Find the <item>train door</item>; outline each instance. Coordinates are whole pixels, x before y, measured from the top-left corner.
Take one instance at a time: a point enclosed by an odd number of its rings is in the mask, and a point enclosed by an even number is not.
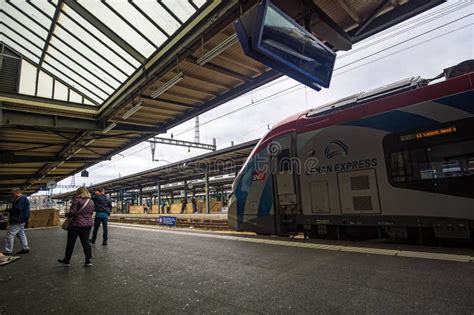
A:
[[[338,173],[339,195],[340,193],[341,208],[343,214],[365,214],[380,213],[381,209],[380,204],[379,194],[375,169],[365,169],[363,170]]]
[[[298,206],[297,180],[296,178],[299,166],[296,159],[295,159],[293,139],[292,134],[273,141],[269,148],[272,155],[272,164],[274,177],[275,201],[275,211],[277,220],[276,225],[278,231],[282,234],[286,234],[295,228],[296,228],[295,216],[298,212],[299,207]],[[282,223],[286,226],[282,229]]]

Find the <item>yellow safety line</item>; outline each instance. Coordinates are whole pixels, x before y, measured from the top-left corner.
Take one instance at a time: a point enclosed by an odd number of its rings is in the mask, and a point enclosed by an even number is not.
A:
[[[392,249],[370,248],[353,246],[321,244],[312,243],[296,242],[287,241],[235,236],[189,232],[174,230],[165,230],[161,228],[144,227],[140,225],[132,224],[111,223],[110,225],[120,228],[136,230],[140,230],[164,233],[182,235],[190,235],[198,237],[224,239],[252,243],[257,243],[283,246],[315,249],[368,254],[391,256],[437,260],[463,262],[474,262],[474,256],[466,255],[450,254],[412,251],[407,251],[399,249]]]

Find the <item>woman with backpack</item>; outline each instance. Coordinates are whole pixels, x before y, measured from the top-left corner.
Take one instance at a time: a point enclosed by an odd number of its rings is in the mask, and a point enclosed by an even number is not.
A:
[[[91,195],[86,187],[79,187],[72,201],[70,211],[66,213],[67,220],[69,220],[69,223],[67,227],[67,242],[64,259],[58,259],[59,263],[69,266],[72,255],[77,238],[79,237],[85,254],[85,262],[84,266],[87,267],[92,266],[91,258],[92,259],[91,245],[89,239],[90,232],[93,225],[93,219],[92,217],[94,209],[94,203],[91,199]]]

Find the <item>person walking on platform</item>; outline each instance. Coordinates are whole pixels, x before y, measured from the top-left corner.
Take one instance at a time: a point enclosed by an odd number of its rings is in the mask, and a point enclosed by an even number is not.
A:
[[[94,203],[91,199],[91,196],[86,187],[79,187],[76,192],[76,196],[72,199],[70,210],[66,214],[66,218],[72,218],[67,229],[67,242],[64,259],[58,259],[58,262],[67,266],[70,266],[70,260],[72,256],[77,238],[79,237],[82,245],[85,256],[85,261],[84,266],[88,267],[92,266],[92,255],[91,246],[89,239],[90,231],[93,225],[93,220],[92,216],[94,211]]]
[[[187,199],[185,198],[182,200],[181,211],[180,213],[183,214],[185,212],[187,204]]]
[[[164,215],[165,211],[166,203],[162,198],[160,202],[161,213],[163,213]]]
[[[197,210],[197,199],[194,197],[192,197],[192,201],[191,199],[193,212],[195,215],[198,211]]]
[[[92,237],[90,241],[91,244],[95,244],[95,243],[100,225],[102,224],[103,230],[103,240],[102,245],[107,245],[108,239],[108,218],[111,213],[112,207],[109,197],[105,194],[105,190],[102,186],[95,191],[95,195],[92,198],[95,208],[95,212],[94,225]]]
[[[29,252],[30,250],[24,228],[27,221],[28,221],[30,214],[30,204],[28,198],[24,196],[19,188],[15,188],[10,192],[12,192],[13,202],[13,207],[7,211],[9,212],[9,226],[8,226],[5,244],[4,255],[11,255],[13,251],[14,245],[14,240],[15,236],[19,238],[23,249],[19,251],[18,254],[24,254]]]
[[[167,215],[169,213],[171,208],[171,204],[169,200],[167,200],[166,203],[165,207]]]

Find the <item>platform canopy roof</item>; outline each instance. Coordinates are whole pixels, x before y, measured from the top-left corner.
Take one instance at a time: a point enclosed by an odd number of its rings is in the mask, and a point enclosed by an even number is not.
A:
[[[234,35],[233,21],[255,4],[258,0],[127,0],[48,0],[0,0],[0,200],[8,198],[10,187],[21,186],[28,194],[38,190],[39,186],[52,179],[61,180],[134,145],[281,76],[278,72],[244,55]],[[352,44],[439,4],[444,0],[296,0],[292,1],[274,0],[274,3],[335,50],[350,49]],[[202,60],[219,45],[225,45],[225,51]]]

